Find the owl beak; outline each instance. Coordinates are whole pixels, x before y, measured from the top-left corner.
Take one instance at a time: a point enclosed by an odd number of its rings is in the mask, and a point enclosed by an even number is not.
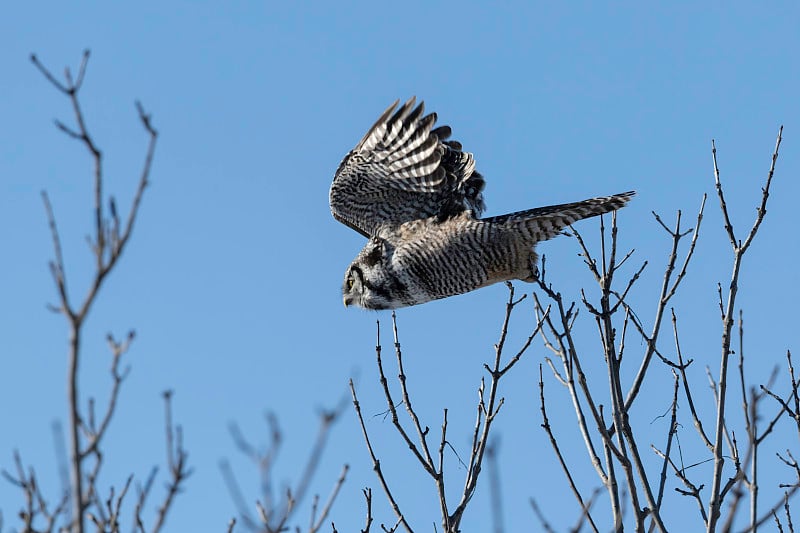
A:
[[[345,308],[348,308],[350,304],[350,302],[346,296],[344,297],[343,298],[343,303]]]

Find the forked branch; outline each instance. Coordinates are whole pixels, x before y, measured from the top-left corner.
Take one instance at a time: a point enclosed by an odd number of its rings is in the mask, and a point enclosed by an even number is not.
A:
[[[115,413],[121,386],[128,372],[122,365],[122,359],[134,339],[132,331],[120,342],[107,335],[112,357],[111,372],[112,383],[108,402],[97,415],[94,399],[90,398],[86,409],[81,406],[79,373],[84,323],[105,280],[120,259],[132,234],[145,188],[148,184],[158,135],[150,117],[140,103],[136,103],[137,114],[149,140],[132,202],[123,225],[120,220],[115,197],[104,195],[103,154],[89,130],[80,99],[80,92],[85,81],[90,54],[88,50],[83,54],[76,76],[67,68],[62,82],[32,54],[31,61],[48,82],[68,99],[72,110],[74,125],[70,126],[59,120],[55,120],[56,127],[67,136],[78,141],[90,154],[93,170],[93,233],[88,237],[94,268],[83,296],[76,302],[68,287],[64,254],[53,205],[49,196],[43,190],[42,197],[53,246],[54,259],[50,263],[50,269],[57,291],[59,304],[48,306],[66,318],[69,331],[67,386],[69,423],[69,455],[70,489],[68,495],[71,522],[64,528],[76,533],[83,533],[88,509],[92,507],[92,520],[98,527],[116,524],[119,508],[131,484],[131,477],[117,494],[112,487],[109,498],[101,497],[96,485],[103,459],[101,445]],[[170,490],[161,505],[152,531],[158,531],[162,526],[168,510],[182,483],[189,474],[179,428],[173,431],[171,419],[167,419],[168,461],[172,479],[169,483]],[[152,481],[152,476],[140,494],[135,513],[137,527],[143,531],[140,514]],[[167,417],[171,416],[167,397]]]
[[[720,365],[714,447],[714,466],[711,490],[708,506],[709,521],[707,528],[709,533],[715,531],[719,516],[723,497],[722,486],[722,472],[724,461],[722,442],[725,431],[726,400],[729,356],[731,352],[732,332],[734,321],[736,299],[739,283],[739,275],[744,255],[756,235],[766,213],[766,206],[781,142],[783,126],[779,130],[767,177],[762,192],[761,200],[757,210],[757,216],[744,242],[737,241],[734,229],[730,219],[721,181],[717,160],[715,144],[712,140],[712,155],[715,184],[726,229],[731,244],[733,255],[733,261],[731,279],[726,299],[724,303],[722,345]]]
[[[379,377],[393,425],[419,465],[433,480],[440,507],[443,531],[447,533],[459,532],[463,515],[475,491],[486,454],[492,425],[503,403],[503,398],[498,395],[500,379],[517,364],[543,326],[548,314],[539,319],[535,328],[516,353],[506,362],[503,356],[510,317],[514,309],[526,296],[516,299],[513,287],[508,283],[509,295],[499,341],[496,345],[493,363],[483,365],[489,375],[488,391],[485,380],[481,380],[476,422],[473,432],[469,458],[466,463],[467,472],[459,502],[450,512],[445,490],[444,450],[452,447],[447,439],[448,424],[447,419],[448,410],[444,408],[444,414],[438,446],[438,453],[434,456],[428,438],[431,428],[422,424],[412,404],[397,328],[396,315],[392,313],[392,319],[395,353],[397,363],[401,402],[405,407],[413,429],[408,431],[401,420],[384,367],[380,338],[380,322],[378,322],[376,355]],[[377,476],[397,519],[395,527],[402,526],[407,532],[411,529],[383,473],[380,463],[372,446],[353,384],[351,379],[351,393],[364,438]],[[411,436],[416,432],[416,440]]]

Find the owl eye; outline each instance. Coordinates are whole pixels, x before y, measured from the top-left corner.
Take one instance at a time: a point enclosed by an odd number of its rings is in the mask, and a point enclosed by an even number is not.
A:
[[[352,265],[348,273],[345,284],[346,290],[348,292],[352,291],[355,285],[356,277],[359,279],[359,283],[363,283],[363,274],[361,270],[357,265]]]

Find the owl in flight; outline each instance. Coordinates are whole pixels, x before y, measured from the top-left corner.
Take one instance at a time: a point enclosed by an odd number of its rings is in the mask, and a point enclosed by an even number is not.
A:
[[[576,221],[622,208],[635,193],[631,192],[538,208],[482,219],[484,178],[475,168],[473,154],[462,150],[461,143],[449,139],[452,130],[447,126],[435,127],[436,113],[424,115],[424,103],[415,106],[415,97],[397,109],[398,101],[388,107],[359,143],[344,158],[336,172],[330,191],[330,205],[333,217],[370,239],[346,271],[342,292],[345,306],[355,305],[368,309],[395,309],[464,293],[495,283],[515,279],[533,282],[537,271],[536,244],[553,237]]]

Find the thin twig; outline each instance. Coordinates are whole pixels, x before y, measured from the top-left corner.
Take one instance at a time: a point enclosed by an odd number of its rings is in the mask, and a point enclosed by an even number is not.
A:
[[[95,268],[85,295],[80,305],[74,305],[69,296],[62,248],[52,205],[46,192],[41,193],[51,234],[55,259],[49,264],[61,303],[49,307],[67,317],[69,329],[69,343],[67,371],[67,387],[69,422],[71,524],[70,529],[77,533],[85,533],[85,513],[92,501],[97,503],[97,520],[114,520],[110,505],[106,505],[107,514],[99,502],[95,482],[99,473],[102,457],[99,446],[114,414],[120,385],[128,371],[119,372],[119,361],[131,340],[118,344],[112,340],[112,392],[99,426],[95,424],[94,402],[90,400],[87,415],[80,412],[79,374],[82,327],[104,280],[114,267],[131,235],[144,188],[148,182],[157,136],[149,117],[144,115],[141,105],[136,105],[150,139],[145,158],[145,163],[125,230],[120,236],[117,228],[110,235],[107,231],[110,224],[118,228],[115,202],[110,198],[112,223],[108,222],[103,209],[103,176],[102,153],[90,134],[79,98],[79,93],[85,79],[90,52],[86,49],[74,80],[69,68],[65,69],[64,82],[59,81],[39,60],[35,54],[31,56],[32,63],[51,85],[68,98],[72,108],[75,127],[69,127],[59,120],[55,121],[57,128],[68,136],[79,141],[91,155],[93,166],[94,204],[94,234],[90,240]],[[84,480],[85,461],[90,455],[96,459]],[[82,443],[80,430],[86,431],[87,443]]]
[[[376,456],[369,438],[361,410],[360,404],[357,397],[352,378],[349,382],[353,403],[362,431],[365,442],[373,464],[373,469],[376,473],[386,496],[398,520],[398,523],[402,525],[407,532],[412,533],[412,530],[407,522],[396,501],[383,474],[379,461]]]
[[[309,533],[317,533],[329,514],[342,486],[344,483],[349,469],[349,465],[344,465],[341,473],[329,495],[327,500],[320,513],[319,517],[315,523],[313,520],[309,528]]]
[[[653,355],[656,351],[656,340],[659,335],[664,313],[670,300],[674,295],[685,276],[698,239],[707,195],[703,195],[703,197],[689,247],[680,270],[676,277],[672,278],[677,260],[677,253],[680,240],[689,233],[681,231],[681,211],[678,211],[674,230],[668,229],[657,214],[653,213],[657,221],[672,238],[672,245],[666,266],[652,330],[650,334],[644,337],[647,344],[646,351],[639,369],[625,401],[625,407],[628,411],[639,392]]]
[[[539,374],[540,408],[542,416],[542,422],[541,426],[547,434],[551,444],[572,491],[592,529],[596,533],[600,532],[599,531],[579,490],[571,473],[552,430],[546,410],[542,366],[540,363],[539,368]]]
[[[514,299],[515,292],[512,283],[507,283],[509,294],[499,340],[495,347],[495,358],[492,366],[484,365],[491,378],[489,386],[488,402],[484,402],[483,387],[483,380],[481,386],[481,392],[479,396],[479,413],[468,465],[467,473],[460,501],[446,522],[454,533],[458,531],[460,523],[467,505],[475,492],[492,424],[502,406],[504,399],[497,397],[500,380],[506,372],[516,364],[527,350],[532,340],[542,329],[546,317],[537,320],[537,324],[533,331],[521,348],[510,360],[505,366],[501,364],[505,344],[507,337],[510,317],[514,309],[524,298]],[[482,427],[479,433],[478,426],[481,422],[481,412],[484,413]],[[452,533],[449,528],[445,533]]]
[[[548,533],[555,533],[555,531],[549,523],[539,507],[536,503],[535,499],[531,498],[529,501],[534,513],[539,520],[542,530]]]
[[[167,485],[167,493],[158,509],[154,525],[151,531],[157,533],[164,525],[166,517],[175,497],[182,489],[182,484],[193,473],[187,464],[188,454],[183,447],[182,430],[180,426],[173,426],[171,401],[172,391],[165,391],[163,395],[165,406],[165,428],[167,448],[167,464],[171,478]]]
[[[766,213],[766,205],[782,138],[782,125],[778,133],[770,167],[755,220],[744,242],[737,241],[729,216],[721,183],[714,140],[712,143],[712,154],[715,183],[720,205],[733,253],[733,262],[731,278],[723,318],[722,348],[719,378],[719,394],[717,405],[716,427],[714,445],[714,466],[711,491],[708,507],[709,520],[708,527],[709,532],[715,531],[722,502],[722,488],[721,481],[724,462],[722,446],[723,435],[727,433],[725,429],[725,418],[728,360],[732,338],[731,333],[734,320],[735,303],[738,290],[738,279],[743,257],[755,236]]]

